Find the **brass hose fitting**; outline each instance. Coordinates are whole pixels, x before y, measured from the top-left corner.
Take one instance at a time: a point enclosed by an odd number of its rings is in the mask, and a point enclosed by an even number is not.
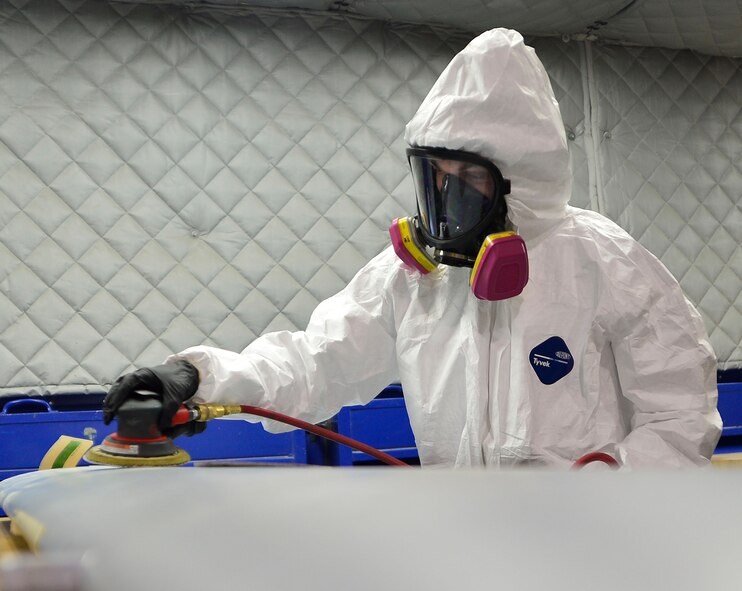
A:
[[[195,420],[199,422],[203,422],[233,414],[238,414],[242,412],[240,405],[224,405],[202,404],[198,404],[194,407],[198,414]]]

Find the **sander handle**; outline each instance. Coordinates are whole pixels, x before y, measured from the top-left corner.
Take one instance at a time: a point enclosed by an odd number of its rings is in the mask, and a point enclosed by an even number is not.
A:
[[[185,424],[195,420],[199,418],[199,412],[195,409],[190,409],[182,405],[177,411],[173,417],[171,422],[171,426],[175,426]]]

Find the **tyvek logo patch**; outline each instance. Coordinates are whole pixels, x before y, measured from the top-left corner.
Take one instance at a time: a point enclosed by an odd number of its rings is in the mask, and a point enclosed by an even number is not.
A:
[[[537,376],[542,383],[546,385],[553,384],[568,374],[573,369],[574,363],[572,355],[563,339],[557,336],[553,336],[536,346],[530,353],[529,360]]]

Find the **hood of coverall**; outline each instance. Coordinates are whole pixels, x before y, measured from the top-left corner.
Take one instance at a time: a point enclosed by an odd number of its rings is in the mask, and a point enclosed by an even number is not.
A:
[[[534,49],[525,45],[523,37],[515,31],[495,28],[477,37],[449,63],[434,85],[406,128],[405,139],[410,146],[445,148],[475,153],[494,162],[511,182],[511,194],[506,196],[509,218],[526,240],[538,236],[564,216],[572,188],[567,141],[561,114],[547,74]]]

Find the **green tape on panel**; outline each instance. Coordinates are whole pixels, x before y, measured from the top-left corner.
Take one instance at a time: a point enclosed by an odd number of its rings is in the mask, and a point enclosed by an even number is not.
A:
[[[63,468],[65,463],[80,445],[78,441],[70,441],[64,448],[57,457],[54,461],[51,467],[53,469],[59,468]]]

